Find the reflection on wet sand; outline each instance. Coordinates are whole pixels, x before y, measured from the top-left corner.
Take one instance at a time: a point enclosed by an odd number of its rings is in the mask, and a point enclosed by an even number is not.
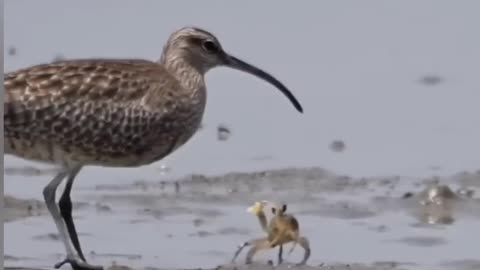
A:
[[[403,196],[404,199],[414,198],[418,203],[417,211],[415,211],[417,216],[421,222],[429,224],[442,224],[449,225],[455,223],[455,217],[456,207],[457,207],[466,200],[472,199],[473,191],[469,191],[469,189],[462,188],[455,192],[447,185],[435,183],[434,184],[430,184],[423,190],[417,194],[410,192],[405,193]],[[464,191],[468,189],[468,193]]]

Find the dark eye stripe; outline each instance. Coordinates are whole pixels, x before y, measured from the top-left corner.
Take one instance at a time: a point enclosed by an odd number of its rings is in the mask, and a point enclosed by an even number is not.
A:
[[[202,39],[203,38],[194,37],[192,37],[191,36],[190,41],[193,45],[200,46],[207,52],[210,53],[216,53],[220,51],[220,47],[219,46],[215,41]]]
[[[191,37],[190,40],[191,43],[195,45],[199,46],[201,45],[203,40],[200,38],[195,37]]]
[[[215,42],[207,40],[208,41],[204,41],[202,45],[205,50],[210,53],[215,53],[219,51],[219,48]]]

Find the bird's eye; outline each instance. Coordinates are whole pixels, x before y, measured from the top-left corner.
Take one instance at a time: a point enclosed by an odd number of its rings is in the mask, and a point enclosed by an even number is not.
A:
[[[219,50],[219,48],[215,42],[209,40],[202,42],[202,46],[205,51],[209,53],[217,53]]]

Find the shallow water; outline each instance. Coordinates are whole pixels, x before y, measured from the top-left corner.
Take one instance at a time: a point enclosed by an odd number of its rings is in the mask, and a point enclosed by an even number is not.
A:
[[[138,57],[156,59],[169,33],[174,29],[190,23],[206,28],[216,34],[229,52],[269,71],[290,87],[306,109],[304,114],[298,114],[273,87],[252,77],[224,69],[213,70],[207,76],[209,99],[203,129],[186,145],[164,160],[149,166],[128,169],[86,168],[78,175],[72,196],[74,201],[91,203],[75,212],[84,250],[96,252],[94,263],[109,264],[113,260],[136,266],[185,267],[212,266],[227,263],[237,244],[260,233],[257,222],[243,210],[255,199],[284,197],[302,222],[302,231],[311,238],[313,252],[310,263],[390,261],[419,263],[419,269],[436,268],[443,261],[449,262],[477,258],[479,248],[477,204],[465,206],[452,225],[424,226],[408,211],[413,207],[394,200],[407,191],[420,191],[427,176],[445,176],[447,183],[455,172],[479,170],[480,158],[478,144],[480,126],[475,124],[480,114],[479,99],[480,39],[477,33],[479,3],[405,1],[373,6],[332,2],[286,3],[256,3],[255,8],[233,3],[206,8],[204,3],[189,3],[192,9],[186,10],[174,1],[166,6],[176,12],[165,12],[165,3],[147,0],[142,6],[135,2],[96,3],[94,8],[86,3],[37,3],[22,1],[5,1],[5,52],[11,46],[17,47],[15,56],[5,56],[4,67],[7,71],[51,60],[55,55],[62,54],[68,58],[89,57]],[[213,175],[232,172],[308,166],[319,166],[335,173],[349,175],[353,182],[337,189],[309,189],[311,183],[300,176],[296,178],[264,183],[260,192],[255,184],[229,183],[216,185],[186,184],[181,198],[163,198],[157,184],[161,181],[171,182],[191,173]],[[35,259],[8,260],[8,264],[50,267],[64,251],[60,242],[41,237],[56,230],[48,215],[21,219],[5,224],[5,253],[16,258],[31,257]],[[41,199],[41,190],[53,176],[49,174],[31,176],[5,175],[5,192],[18,198]],[[209,212],[205,210],[185,211],[191,206],[221,211],[220,216],[214,213],[211,221],[195,228],[193,220]],[[373,176],[384,176],[396,183],[392,189],[377,183],[356,187],[358,183]],[[233,132],[227,141],[217,141],[218,124],[226,124]],[[41,166],[5,156],[5,167]],[[342,152],[331,151],[330,144],[336,140],[346,142]],[[254,189],[249,193],[225,195],[228,189]],[[427,86],[422,77],[435,75],[442,79]],[[96,202],[107,204],[113,212],[97,211]],[[259,258],[275,258],[275,251],[270,251]],[[232,234],[217,233],[226,228],[236,228]],[[297,248],[291,260],[299,260],[301,249]],[[479,188],[477,177],[467,185]],[[191,236],[199,231],[207,236]],[[351,208],[343,209],[346,200]],[[129,254],[130,258],[114,254]]]
[[[207,178],[203,181],[191,181],[180,179],[180,192],[176,193],[168,186],[162,188],[159,182],[135,182],[90,189],[77,188],[73,200],[79,205],[75,211],[75,218],[84,249],[94,251],[89,260],[106,265],[115,262],[141,268],[149,267],[178,268],[213,267],[220,264],[228,264],[238,244],[251,238],[263,236],[256,219],[246,212],[246,207],[255,200],[267,197],[289,202],[288,211],[295,214],[301,223],[301,233],[310,239],[312,251],[309,265],[330,264],[337,262],[370,263],[380,261],[391,261],[403,263],[415,263],[422,269],[435,269],[442,263],[476,258],[480,238],[476,237],[480,222],[480,200],[474,199],[459,202],[453,213],[454,221],[451,225],[426,224],[413,212],[421,207],[418,201],[401,199],[397,194],[384,196],[393,190],[400,194],[414,186],[390,178],[393,188],[376,179],[353,180],[338,187],[339,180],[331,177],[313,179],[309,177],[302,178],[302,169],[293,173],[297,183],[305,183],[297,188],[290,188],[290,178],[283,177],[281,173],[255,180],[260,185],[254,192],[245,192],[242,186],[251,184],[243,179],[247,176]],[[52,265],[55,261],[61,259],[62,249],[61,243],[49,234],[55,234],[53,223],[48,214],[15,221],[5,224],[6,238],[5,253],[16,258],[29,254],[30,260],[8,261],[8,265],[28,266],[33,267]],[[260,253],[256,260],[265,262],[276,257],[276,250]],[[291,262],[299,261],[302,255],[302,249],[298,247],[287,260]],[[30,178],[24,182],[38,183],[37,179]],[[238,262],[242,263],[245,253],[238,258]],[[305,168],[303,175],[313,175]],[[453,187],[459,183],[445,181]],[[236,187],[240,191],[232,192],[231,187]],[[355,184],[364,181],[363,185]],[[326,191],[316,191],[321,188]]]

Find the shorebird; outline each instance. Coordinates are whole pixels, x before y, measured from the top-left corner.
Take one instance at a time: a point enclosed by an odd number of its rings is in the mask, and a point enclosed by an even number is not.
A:
[[[162,159],[186,143],[200,126],[206,103],[206,87],[204,79],[206,72],[215,67],[224,66],[250,73],[272,84],[285,95],[299,112],[303,112],[302,106],[288,89],[278,80],[268,73],[225,52],[217,38],[211,33],[196,27],[182,27],[171,34],[158,61],[135,59],[88,59],[66,60],[32,66],[4,74],[5,93],[4,106],[4,141],[5,153],[31,160],[57,164],[60,170],[43,190],[45,203],[55,223],[66,252],[66,259],[54,265],[57,269],[67,262],[75,269],[104,269],[88,263],[82,251],[72,217],[72,206],[70,194],[74,180],[81,169],[86,166],[135,167],[151,164]],[[67,178],[64,191],[57,206],[55,200],[56,188]]]

